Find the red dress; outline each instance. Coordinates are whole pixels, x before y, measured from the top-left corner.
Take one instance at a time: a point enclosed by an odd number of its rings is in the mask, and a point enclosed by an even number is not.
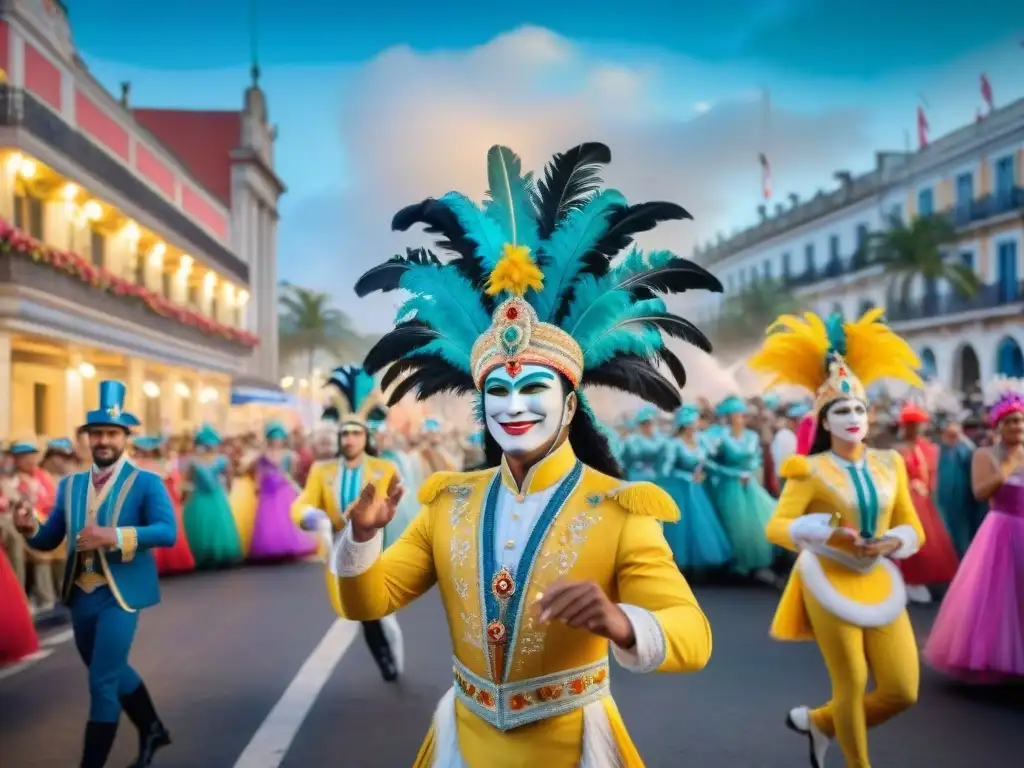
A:
[[[953,579],[959,566],[959,559],[945,526],[933,500],[937,477],[939,448],[926,439],[921,438],[903,451],[910,482],[910,493],[925,535],[925,543],[918,553],[907,559],[898,561],[906,584],[913,586],[921,586],[950,583]]]
[[[16,662],[38,651],[39,645],[32,617],[23,587],[19,582],[4,550],[0,547],[0,666]]]
[[[177,535],[175,543],[172,547],[158,548],[154,549],[154,556],[159,574],[166,575],[189,572],[195,569],[195,561],[190,549],[184,529],[182,504],[181,481],[180,473],[166,466],[155,465],[150,468],[162,476],[169,495],[173,504],[177,523]]]

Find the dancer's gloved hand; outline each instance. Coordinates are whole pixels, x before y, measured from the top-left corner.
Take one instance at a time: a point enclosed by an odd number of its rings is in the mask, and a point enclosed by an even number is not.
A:
[[[324,511],[317,509],[311,509],[304,514],[301,520],[300,526],[304,531],[314,532],[318,531],[321,527],[324,520],[329,522],[329,518]]]
[[[380,530],[393,520],[404,492],[397,475],[393,475],[389,483],[386,494],[383,498],[379,498],[373,485],[367,483],[347,515],[351,526],[352,540],[358,543],[367,542]]]

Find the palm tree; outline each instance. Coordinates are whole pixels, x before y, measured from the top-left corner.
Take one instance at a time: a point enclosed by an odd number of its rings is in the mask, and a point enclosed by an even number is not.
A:
[[[279,303],[281,311],[279,317],[279,340],[281,356],[286,359],[301,355],[306,355],[308,372],[312,376],[316,355],[321,352],[328,352],[340,358],[364,352],[365,340],[352,328],[349,318],[341,311],[335,307],[329,294],[296,286],[283,281],[279,287]]]
[[[921,277],[931,292],[941,279],[947,281],[961,297],[970,298],[977,296],[981,283],[973,269],[954,256],[950,258],[947,250],[957,242],[957,232],[951,218],[941,215],[928,215],[916,218],[908,226],[897,215],[891,218],[885,230],[871,234],[865,245],[869,262],[883,265],[884,273],[890,277],[890,289],[903,305],[908,303],[914,278]]]
[[[724,349],[746,347],[757,343],[771,324],[781,315],[799,311],[800,304],[784,281],[773,279],[761,279],[748,285],[741,292],[726,297],[714,333],[717,348]]]

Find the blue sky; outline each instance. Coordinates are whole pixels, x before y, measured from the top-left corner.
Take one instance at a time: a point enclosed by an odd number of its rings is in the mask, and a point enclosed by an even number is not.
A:
[[[935,136],[972,120],[979,102],[978,77],[988,72],[998,103],[1024,97],[1024,3],[992,0],[860,0],[846,3],[804,0],[723,0],[719,3],[524,0],[511,6],[452,0],[443,4],[390,0],[386,3],[257,0],[258,49],[272,121],[278,124],[277,167],[289,190],[281,205],[279,272],[296,283],[330,287],[339,298],[349,298],[352,279],[411,240],[388,232],[391,213],[408,202],[457,187],[478,198],[483,190],[483,154],[490,143],[508,143],[538,167],[549,153],[586,140],[607,140],[617,159],[607,177],[630,197],[672,199],[690,209],[696,220],[658,242],[687,253],[695,240],[754,221],[759,191],[758,152],[767,147],[773,159],[776,192],[808,195],[830,182],[834,169],[866,170],[876,149],[900,149],[913,126],[917,95],[925,95]],[[139,4],[133,0],[94,0],[71,8],[73,34],[85,61],[108,89],[130,79],[135,106],[227,109],[240,107],[251,53],[249,0]],[[380,328],[389,322],[391,299],[369,304],[366,325]],[[759,95],[765,87],[772,96],[767,117]]]

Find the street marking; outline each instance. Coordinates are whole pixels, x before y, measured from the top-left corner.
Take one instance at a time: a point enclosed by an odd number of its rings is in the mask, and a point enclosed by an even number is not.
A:
[[[359,624],[338,618],[305,662],[280,699],[257,730],[235,764],[233,768],[278,768],[284,760],[289,748],[327,681],[356,636]]]
[[[47,649],[38,651],[26,657],[21,661],[6,667],[0,669],[0,681],[26,670],[53,653],[52,650]]]
[[[74,633],[72,629],[67,629],[60,632],[54,633],[43,637],[40,641],[41,646],[45,647],[49,647],[61,644],[73,639]]]

